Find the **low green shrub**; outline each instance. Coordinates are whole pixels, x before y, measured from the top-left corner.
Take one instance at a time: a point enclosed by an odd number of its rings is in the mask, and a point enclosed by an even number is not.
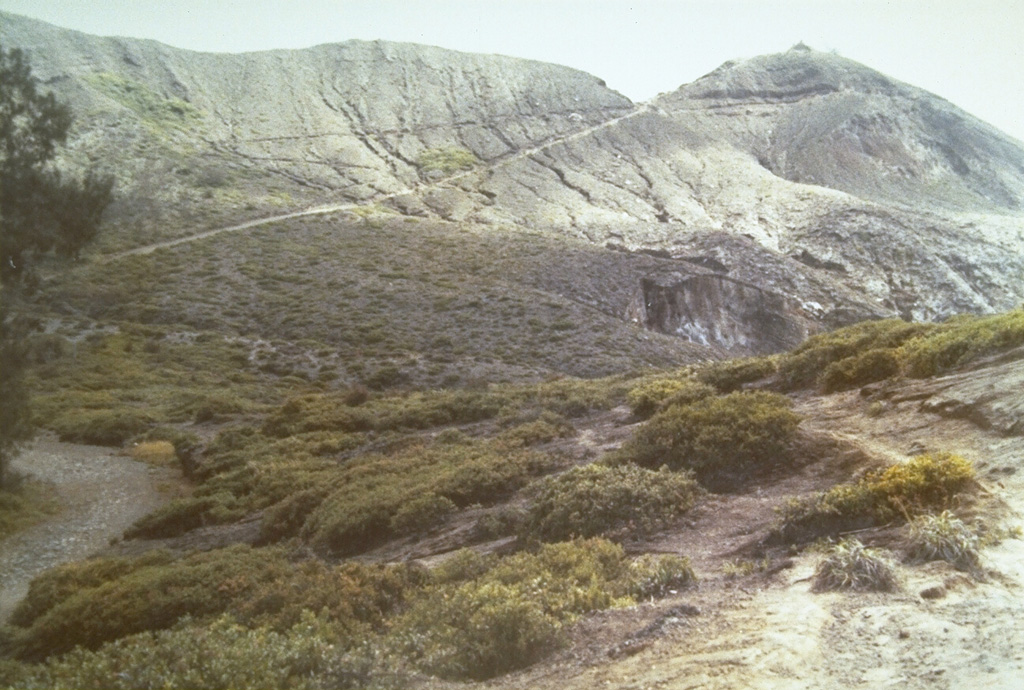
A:
[[[934,325],[909,323],[897,319],[866,321],[830,332],[813,336],[779,360],[778,380],[785,389],[791,390],[814,386],[819,376],[831,365],[851,357],[860,358],[869,350],[884,349],[893,350],[903,344],[925,335],[934,329]],[[859,365],[849,365],[866,376],[870,370],[871,360],[866,360]]]
[[[721,393],[729,393],[740,389],[744,385],[765,379],[777,373],[779,356],[763,356],[761,357],[739,358],[713,362],[705,365],[696,371],[695,376],[699,382],[712,386]]]
[[[526,512],[516,507],[502,506],[485,513],[479,517],[474,526],[473,531],[474,536],[483,540],[497,539],[511,536],[520,532],[526,518]]]
[[[789,448],[801,418],[791,411],[788,399],[778,394],[758,391],[733,393],[720,397],[703,399],[688,405],[676,405],[659,412],[637,431],[610,460],[614,463],[632,462],[651,469],[666,465],[671,469],[691,469],[700,483],[711,490],[734,491],[754,473],[778,464],[790,463]]]
[[[427,672],[445,678],[483,680],[535,663],[563,643],[560,620],[546,612],[540,602],[526,595],[521,588],[494,582],[470,582],[430,598],[414,607],[401,624],[409,628],[402,651],[413,659]]]
[[[846,539],[834,545],[816,569],[812,587],[815,591],[842,590],[891,592],[899,589],[899,583],[894,563],[881,551],[866,547],[856,539]]]
[[[697,578],[687,558],[674,555],[659,555],[645,554],[634,560],[631,566],[633,573],[630,595],[638,601],[666,595],[694,584]]]
[[[829,364],[821,374],[818,381],[824,392],[835,392],[887,379],[900,373],[900,363],[894,349],[876,348]]]
[[[664,407],[674,404],[688,404],[704,398],[709,397],[715,393],[715,389],[704,383],[680,377],[681,378],[657,378],[644,382],[630,390],[627,396],[627,401],[634,415],[639,418],[646,419]]]
[[[102,646],[95,651],[79,648],[39,666],[24,666],[6,679],[0,677],[0,684],[12,688],[77,688],[83,690],[158,688],[260,689],[265,688],[345,688],[362,687],[363,676],[360,667],[344,657],[336,647],[336,633],[331,624],[307,611],[300,622],[285,632],[263,629],[249,629],[224,615],[206,627],[184,620],[172,629],[158,632],[136,634]]]
[[[247,507],[229,492],[222,491],[211,495],[197,496],[175,499],[161,508],[142,517],[126,530],[123,536],[127,539],[155,539],[173,537],[203,526],[230,523],[247,515]]]
[[[144,433],[155,423],[155,419],[145,412],[128,408],[116,408],[118,409],[76,410],[60,415],[46,425],[56,431],[61,441],[106,446],[120,446],[129,440]]]
[[[689,474],[651,470],[630,464],[615,467],[593,464],[575,468],[540,482],[523,526],[522,536],[550,542],[582,537],[605,535],[625,536],[648,533],[692,507],[699,489]]]
[[[1024,344],[1024,309],[1018,309],[1004,314],[980,317],[959,317],[939,326],[929,337],[908,342],[901,347],[899,353],[909,377],[922,378],[936,375],[965,364],[983,355]]]
[[[420,154],[416,162],[422,172],[438,171],[445,174],[451,174],[463,170],[470,170],[480,162],[471,151],[458,147],[427,149]]]
[[[390,518],[390,529],[393,534],[418,534],[429,531],[446,520],[451,515],[459,509],[449,498],[430,493],[416,497],[400,506]]]
[[[498,437],[498,441],[508,443],[514,446],[531,446],[550,442],[560,438],[570,437],[575,433],[575,429],[571,423],[558,414],[545,411],[536,420],[519,424],[501,433]]]
[[[55,497],[52,487],[33,480],[15,478],[9,470],[7,476],[7,484],[0,492],[0,540],[45,519],[49,516],[58,513],[62,506]]]
[[[443,514],[475,504],[487,505],[495,503],[525,485],[532,478],[551,468],[552,459],[547,456],[524,449],[511,448],[500,442],[476,442],[459,444],[435,443],[429,446],[413,446],[392,456],[368,455],[352,460],[336,474],[334,487],[308,515],[299,535],[320,550],[341,555],[355,554],[403,534],[399,528],[412,526],[406,518],[394,518],[414,504],[432,514],[432,520],[441,520]],[[422,526],[428,528],[438,523],[433,522]],[[264,531],[275,531],[268,524]]]
[[[564,626],[587,612],[635,602],[635,596],[648,597],[670,586],[684,586],[693,581],[693,574],[685,560],[677,557],[647,557],[632,563],[618,545],[599,539],[545,545],[536,553],[521,553],[502,558],[464,552],[454,556],[434,572],[435,585],[395,623],[394,645],[424,670],[445,678],[482,680],[535,663],[562,644]]]
[[[974,467],[963,458],[947,453],[919,455],[903,463],[870,473],[855,484],[842,484],[803,500],[793,502],[783,508],[777,535],[788,541],[803,540],[882,524],[944,509],[952,505],[958,495],[974,484]]]
[[[104,643],[140,632],[167,629],[187,616],[199,619],[229,613],[253,627],[268,626],[281,630],[298,622],[303,610],[315,610],[326,616],[339,632],[353,639],[381,626],[386,615],[404,602],[406,593],[422,585],[422,574],[403,566],[380,567],[349,563],[335,568],[319,561],[291,562],[281,550],[236,546],[174,559],[162,551],[136,559],[103,559],[62,566],[43,575],[31,584],[29,595],[12,615],[11,651],[17,658],[36,661],[68,651],[78,645],[94,650]]]

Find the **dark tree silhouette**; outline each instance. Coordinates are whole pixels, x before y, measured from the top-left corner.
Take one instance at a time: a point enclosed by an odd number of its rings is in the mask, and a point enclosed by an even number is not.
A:
[[[23,378],[29,328],[18,307],[34,261],[39,256],[51,252],[63,257],[75,257],[86,243],[95,236],[103,213],[111,198],[113,178],[88,173],[80,180],[70,178],[53,167],[52,162],[58,146],[65,143],[72,120],[70,109],[51,94],[41,92],[24,53],[20,49],[6,50],[0,45],[0,488],[5,487],[8,466],[21,444],[31,437],[32,430]]]

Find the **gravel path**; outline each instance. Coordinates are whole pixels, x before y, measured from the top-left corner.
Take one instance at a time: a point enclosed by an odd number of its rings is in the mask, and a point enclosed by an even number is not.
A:
[[[53,440],[38,440],[12,464],[15,470],[30,474],[53,485],[63,507],[60,514],[0,541],[0,623],[7,620],[17,603],[26,594],[29,582],[42,571],[59,564],[84,558],[104,548],[135,521],[167,501],[167,490],[180,482],[178,473],[170,468],[153,467],[128,458],[109,448],[61,443]]]

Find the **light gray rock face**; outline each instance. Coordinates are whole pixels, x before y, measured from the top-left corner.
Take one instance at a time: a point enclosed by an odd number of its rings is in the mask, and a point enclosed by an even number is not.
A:
[[[102,163],[119,174],[119,200],[101,248],[114,249],[321,204],[383,204],[400,213],[482,226],[500,224],[554,232],[632,251],[650,249],[678,259],[675,279],[653,274],[636,286],[635,306],[621,316],[657,329],[739,351],[761,352],[781,348],[804,333],[875,316],[937,319],[959,312],[991,312],[1017,307],[1024,296],[1024,145],[934,96],[839,56],[802,49],[730,63],[648,104],[635,105],[592,76],[568,68],[497,56],[471,55],[422,46],[356,41],[301,50],[229,55],[192,53],[145,41],[91,37],[11,15],[2,15],[0,41],[29,50],[36,73],[79,113],[67,164]],[[454,149],[470,151],[476,162],[448,171],[423,166],[423,154]]]
[[[5,13],[0,22],[0,39],[5,47],[21,47],[29,53],[34,73],[75,111],[77,120],[71,143],[71,163],[102,162],[117,174],[127,220],[143,224],[156,214],[180,233],[190,230],[195,217],[207,218],[206,210],[241,201],[255,207],[241,211],[272,210],[300,202],[366,202],[416,186],[426,177],[418,159],[427,150],[464,148],[484,164],[632,110],[632,103],[591,75],[565,67],[501,56],[473,55],[424,46],[356,41],[295,51],[275,51],[234,55],[188,52],[150,41],[94,37]]]

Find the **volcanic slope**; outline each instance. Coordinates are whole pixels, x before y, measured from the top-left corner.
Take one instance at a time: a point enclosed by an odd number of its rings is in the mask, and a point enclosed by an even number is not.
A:
[[[325,206],[367,214],[382,209],[487,229],[502,227],[548,231],[610,248],[657,250],[676,260],[672,271],[639,277],[634,308],[618,315],[650,329],[739,353],[775,351],[793,346],[809,333],[867,318],[887,316],[934,320],[956,313],[1004,311],[1024,301],[1024,214],[1024,147],[936,96],[898,82],[847,59],[798,46],[785,53],[733,62],[648,104],[635,105],[591,76],[565,67],[402,44],[351,42],[302,50],[230,55],[192,53],[145,41],[89,36],[6,14],[0,29],[3,44],[27,48],[40,77],[80,113],[69,155],[70,162],[99,161],[118,172],[120,192],[96,248],[108,253]]]

